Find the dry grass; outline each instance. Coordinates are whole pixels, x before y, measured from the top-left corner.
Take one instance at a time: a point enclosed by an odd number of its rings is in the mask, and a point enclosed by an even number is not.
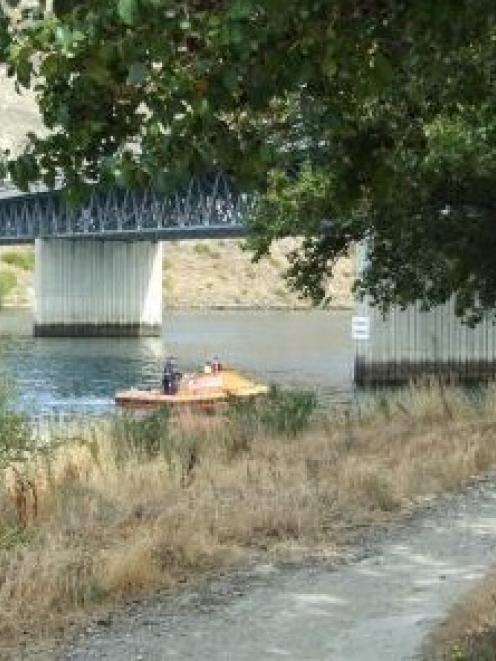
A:
[[[146,443],[136,443],[135,433],[148,423],[132,423],[131,428],[103,426],[86,433],[86,442],[59,448],[49,460],[34,457],[22,467],[24,489],[19,486],[19,477],[7,470],[0,500],[0,639],[17,642],[24,631],[37,636],[55,635],[82,613],[186,580],[197,573],[232,565],[264,551],[287,558],[290,551],[330,553],[355,539],[356,531],[386,521],[406,507],[460,485],[473,476],[496,466],[496,392],[490,389],[484,401],[474,405],[463,394],[432,389],[398,395],[353,413],[318,414],[305,430],[251,415],[202,420],[187,416],[168,424],[165,436],[157,443],[149,441],[165,432],[159,427],[147,426]],[[24,514],[18,514],[21,501]]]
[[[437,630],[430,641],[429,648],[426,654],[426,658],[441,661],[494,661],[496,657],[496,568],[474,589],[469,592],[451,611],[446,619]]]

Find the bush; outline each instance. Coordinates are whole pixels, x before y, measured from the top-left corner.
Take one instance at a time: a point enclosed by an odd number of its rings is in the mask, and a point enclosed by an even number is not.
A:
[[[25,459],[26,451],[30,450],[33,446],[32,436],[27,418],[24,415],[14,411],[11,407],[12,391],[4,384],[0,384],[0,467],[12,461],[16,461]]]
[[[115,418],[111,432],[111,436],[115,449],[116,457],[125,459],[129,453],[148,458],[156,456],[162,453],[169,461],[172,454],[170,422],[170,412],[168,408],[163,408],[155,412],[142,416],[125,415]]]
[[[282,389],[273,385],[266,398],[262,400],[234,401],[228,412],[232,425],[232,437],[229,439],[234,449],[247,450],[251,442],[256,435],[280,436],[293,439],[309,425],[318,402],[315,392],[295,389]]]
[[[280,434],[292,438],[296,437],[300,433],[309,425],[311,417],[317,407],[318,399],[314,391],[292,389],[286,390],[273,386],[265,403],[261,410],[261,418],[264,429],[267,433]]]
[[[185,486],[200,458],[200,446],[205,444],[209,433],[200,427],[186,424],[187,416],[183,421],[180,417],[172,421],[169,409],[164,408],[146,415],[138,417],[128,416],[117,418],[114,422],[111,435],[113,443],[115,460],[119,464],[124,464],[132,455],[141,461],[146,462],[159,456],[163,457],[171,469],[178,468],[181,475],[181,481]]]
[[[25,251],[10,250],[5,252],[1,255],[1,259],[4,263],[9,265],[20,269],[26,271],[32,271],[34,268],[34,253]]]
[[[208,244],[200,242],[194,245],[193,248],[194,251],[197,255],[209,257],[216,260],[220,256],[219,252],[214,249]]]
[[[32,444],[29,426],[25,417],[21,414],[7,410],[5,411],[0,411],[0,466],[2,457],[8,460],[16,460],[20,458],[23,452],[31,448]]]
[[[4,306],[5,299],[7,296],[17,284],[17,279],[14,273],[7,271],[0,271],[0,307]]]

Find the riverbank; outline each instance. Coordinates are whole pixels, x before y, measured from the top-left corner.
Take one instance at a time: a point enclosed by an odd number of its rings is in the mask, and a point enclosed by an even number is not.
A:
[[[437,628],[430,640],[425,655],[426,661],[493,661],[496,657],[496,568],[493,568],[478,584],[462,597],[455,606],[451,608],[447,616]]]
[[[297,393],[272,401],[266,409],[238,409],[231,418],[200,420],[185,416],[173,423],[162,417],[130,424],[81,430],[78,443],[68,443],[52,455],[23,464],[21,480],[7,471],[7,487],[0,492],[0,608],[2,615],[0,634],[5,655],[17,653],[28,640],[58,637],[83,622],[89,613],[105,613],[122,603],[189,580],[205,573],[236,567],[253,560],[292,561],[313,557],[332,559],[344,555],[351,546],[360,544],[370,531],[397,520],[441,494],[461,488],[469,480],[496,467],[496,447],[493,441],[496,424],[496,392],[492,389],[478,403],[459,392],[429,389],[405,392],[355,411],[312,411],[312,400]]]
[[[257,263],[252,263],[250,253],[244,250],[240,240],[212,240],[167,242],[164,248],[163,278],[164,304],[169,309],[310,309],[310,302],[302,300],[288,288],[283,276],[288,266],[287,255],[298,245],[294,239],[287,239],[273,244],[270,255]],[[34,299],[34,251],[31,246],[10,248],[0,248],[0,299],[6,307],[31,307]],[[353,304],[352,288],[354,277],[354,262],[351,257],[342,259],[336,266],[334,277],[329,283],[330,309],[350,309]]]
[[[393,661],[420,659],[424,639],[457,598],[474,583],[491,561],[496,540],[496,527],[487,524],[496,521],[496,476],[490,475],[473,482],[461,491],[438,499],[381,533],[373,535],[342,563],[316,562],[282,566],[272,562],[256,563],[247,568],[193,583],[179,590],[168,590],[138,603],[134,602],[114,611],[109,617],[96,619],[60,650],[57,658],[66,661],[161,659],[165,657],[183,659],[233,659],[237,661],[272,660]],[[494,655],[473,656],[473,661],[492,661]],[[461,657],[455,654],[448,661],[460,661]],[[431,655],[425,661],[435,661]]]

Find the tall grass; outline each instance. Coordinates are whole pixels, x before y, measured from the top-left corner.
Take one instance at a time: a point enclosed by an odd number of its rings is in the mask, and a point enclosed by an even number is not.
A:
[[[382,523],[401,510],[447,490],[457,488],[473,476],[496,467],[496,390],[490,389],[476,402],[460,391],[431,389],[410,390],[351,409],[322,413],[311,393],[272,392],[266,403],[247,403],[215,416],[158,413],[142,419],[126,417],[80,430],[78,441],[5,468],[0,499],[0,640],[15,642],[22,631],[45,636],[87,610],[111,607],[122,598],[135,597],[219,567],[228,567],[255,555],[270,552],[272,557],[292,558],[295,552],[328,553],[361,537],[364,527]],[[23,505],[19,508],[18,494],[23,484]]]

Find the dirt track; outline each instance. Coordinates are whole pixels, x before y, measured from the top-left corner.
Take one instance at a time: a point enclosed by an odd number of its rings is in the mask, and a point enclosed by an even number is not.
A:
[[[94,626],[79,640],[64,650],[59,657],[66,660],[101,659],[137,660],[180,659],[245,660],[257,659],[394,661],[411,658],[418,653],[425,637],[451,604],[482,575],[495,560],[496,540],[496,479],[482,482],[418,515],[366,550],[363,557],[353,563],[333,568],[318,567],[280,570],[270,565],[256,566],[251,572],[218,579],[195,591],[189,590],[175,597],[165,596],[143,604],[135,604],[111,619]]]

